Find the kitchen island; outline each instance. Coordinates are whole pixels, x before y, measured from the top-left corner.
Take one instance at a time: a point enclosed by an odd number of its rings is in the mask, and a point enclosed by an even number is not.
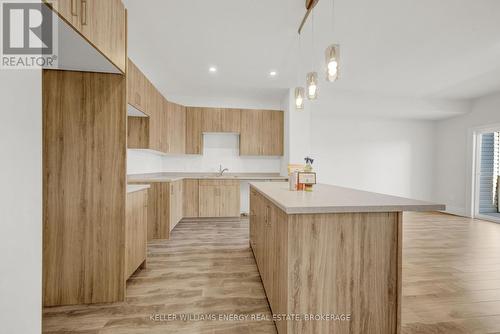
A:
[[[300,192],[290,191],[286,183],[252,182],[250,193],[250,242],[279,334],[312,333],[366,333],[395,334],[400,332],[401,309],[402,211],[428,211],[445,210],[443,205],[321,184],[315,185],[313,192]]]

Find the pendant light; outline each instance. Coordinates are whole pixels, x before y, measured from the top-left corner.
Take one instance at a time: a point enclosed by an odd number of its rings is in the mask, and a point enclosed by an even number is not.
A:
[[[318,84],[318,76],[317,72],[313,71],[312,71],[308,73],[307,72],[306,79],[307,95],[308,99],[313,100],[317,98]],[[314,8],[312,11],[312,15],[311,22],[312,24],[311,29],[312,35],[311,42],[312,40],[311,55],[311,67],[314,68]]]
[[[295,106],[297,111],[301,111],[304,109],[305,91],[303,87],[299,86],[298,85],[295,89]],[[299,82],[300,73],[301,65],[301,36],[299,32],[298,37],[298,41],[297,46],[298,44],[297,71],[297,82]]]
[[[318,88],[317,86],[318,80],[318,76],[317,72],[309,72],[306,77],[307,93],[308,99],[313,100],[317,98],[317,92]]]
[[[339,63],[338,58],[339,60],[339,47],[337,44],[333,44],[328,47],[325,52],[325,57],[327,69],[326,71],[326,75],[327,81],[332,82],[336,81],[338,79]]]
[[[304,98],[305,100],[304,88],[302,87],[296,87],[295,90],[295,105],[297,110],[303,110],[304,106]]]
[[[326,70],[326,77],[327,81],[332,82],[336,81],[338,79],[339,65],[339,60],[340,48],[338,44],[333,44],[328,46],[325,52]],[[332,23],[332,35],[333,37],[334,25],[334,4],[335,0],[332,0],[331,25]]]

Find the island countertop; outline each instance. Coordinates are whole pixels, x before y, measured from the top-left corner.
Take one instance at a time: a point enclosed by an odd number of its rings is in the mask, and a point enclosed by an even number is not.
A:
[[[278,182],[253,182],[249,184],[265,197],[272,202],[287,214],[341,213],[354,212],[390,212],[413,211],[434,211],[445,210],[445,205],[387,195],[331,185],[321,184],[315,184],[312,192],[298,191],[290,191],[288,183]]]

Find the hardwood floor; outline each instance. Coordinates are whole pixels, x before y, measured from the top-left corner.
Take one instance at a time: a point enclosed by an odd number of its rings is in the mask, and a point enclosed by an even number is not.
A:
[[[167,321],[167,314],[259,314],[270,317],[269,308],[248,242],[248,221],[235,221],[213,222],[183,221],[173,230],[170,241],[154,241],[149,243],[147,268],[136,273],[128,282],[126,301],[122,303],[82,306],[44,308],[43,333],[207,333],[215,334],[234,333],[277,333],[272,321],[247,320],[243,321]],[[500,225],[441,214],[413,213],[404,215],[403,286],[402,334],[455,334],[500,333]]]
[[[457,334],[500,333],[500,224],[440,214],[405,214],[403,230],[403,285],[402,334],[439,334],[444,333]]]

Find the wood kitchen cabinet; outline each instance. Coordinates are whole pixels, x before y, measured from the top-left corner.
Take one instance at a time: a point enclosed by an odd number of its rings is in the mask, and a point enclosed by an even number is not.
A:
[[[129,278],[139,267],[145,267],[147,251],[147,231],[148,191],[146,189],[133,192],[127,194],[125,230],[125,280]]]
[[[220,108],[203,108],[202,132],[210,132],[214,133],[225,132],[240,133],[240,109]]]
[[[48,306],[112,302],[121,301],[124,297],[124,252],[126,188],[126,123],[125,104],[126,84],[124,75],[69,71],[42,70],[43,163],[43,305]]]
[[[221,132],[240,133],[241,113],[240,109],[222,109],[221,114]]]
[[[165,118],[165,123],[162,129],[162,135],[165,139],[167,144],[164,148],[163,152],[170,153],[181,154],[185,153],[186,147],[186,109],[184,106],[171,102],[165,100],[164,108]]]
[[[187,154],[203,154],[203,133],[202,129],[203,119],[203,108],[193,107],[186,107],[186,117],[185,152]]]
[[[183,217],[183,180],[176,181],[170,182],[170,187],[169,210],[170,216],[169,220],[170,230],[171,232]]]
[[[149,112],[146,107],[146,102],[149,97],[148,89],[151,89],[149,85],[146,85],[147,80],[143,73],[139,70],[135,64],[129,59],[128,61],[127,74],[127,103],[147,115],[149,115]]]
[[[199,180],[199,217],[238,217],[240,214],[240,185],[238,180]]]
[[[274,155],[278,156],[283,155],[283,135],[284,131],[283,116],[283,112],[271,110],[242,110],[241,113],[240,151],[240,155]]]
[[[263,110],[243,110],[241,113],[241,122],[240,145],[240,155],[263,155],[263,151],[262,147],[263,143],[262,133],[263,117]]]
[[[144,149],[149,147],[150,141],[149,131],[150,117],[140,117],[130,116],[126,118],[128,122],[127,133],[127,147],[133,149]]]
[[[127,33],[127,27],[126,10],[121,0],[57,0],[53,1],[43,0],[47,5],[52,8],[82,36],[119,69],[122,73],[126,73],[127,59],[126,43]]]
[[[199,181],[196,179],[184,179],[183,184],[183,217],[192,218],[199,216]]]

